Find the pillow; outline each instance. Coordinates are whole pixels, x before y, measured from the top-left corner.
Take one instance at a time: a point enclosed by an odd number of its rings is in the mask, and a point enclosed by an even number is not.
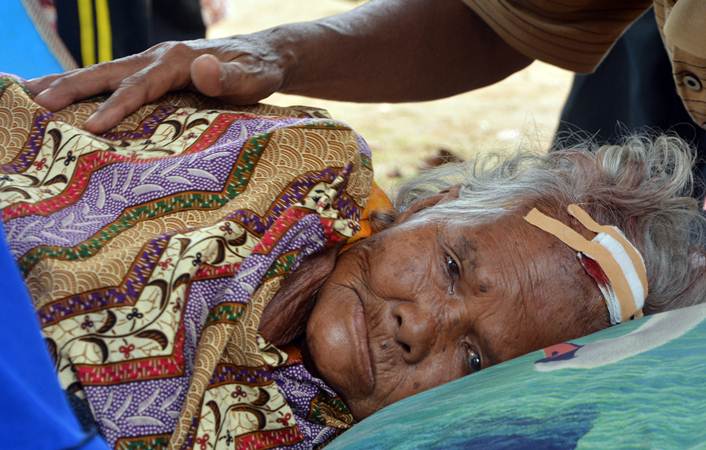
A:
[[[328,449],[431,448],[533,449],[600,448],[691,448],[706,443],[706,305],[698,305],[647,317],[617,326],[574,341],[556,345],[501,364],[398,402],[372,415],[332,442]]]

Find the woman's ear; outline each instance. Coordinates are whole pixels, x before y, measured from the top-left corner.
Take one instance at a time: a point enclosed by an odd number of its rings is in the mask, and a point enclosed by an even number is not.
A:
[[[305,331],[307,319],[315,301],[315,294],[334,269],[340,244],[305,259],[296,270],[283,280],[278,291],[265,308],[260,320],[259,331],[264,338],[274,345],[281,345],[288,344]]]
[[[433,206],[437,204],[454,200],[458,198],[461,189],[461,185],[457,184],[441,191],[436,194],[414,201],[405,211],[397,216],[395,223],[400,223],[405,221],[414,214],[422,210]]]

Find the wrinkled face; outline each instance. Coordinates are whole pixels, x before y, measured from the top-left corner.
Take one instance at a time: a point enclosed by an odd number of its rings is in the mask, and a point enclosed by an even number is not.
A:
[[[405,221],[379,233],[355,246],[340,257],[332,274],[322,288],[307,326],[307,343],[314,363],[321,375],[346,401],[356,418],[361,419],[387,405],[410,395],[539,348],[602,328],[604,311],[597,288],[584,272],[572,251],[552,236],[530,225],[519,216],[509,215],[489,225],[441,224],[423,220]],[[587,313],[598,317],[586,318]]]

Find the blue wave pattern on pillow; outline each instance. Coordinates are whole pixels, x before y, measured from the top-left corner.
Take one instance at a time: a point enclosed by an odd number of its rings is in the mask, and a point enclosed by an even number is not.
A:
[[[565,345],[534,352],[391,405],[358,424],[335,440],[327,449],[427,448],[538,449],[595,448],[686,448],[703,445],[706,439],[706,304],[652,316],[608,329]],[[570,349],[569,358],[558,349]]]

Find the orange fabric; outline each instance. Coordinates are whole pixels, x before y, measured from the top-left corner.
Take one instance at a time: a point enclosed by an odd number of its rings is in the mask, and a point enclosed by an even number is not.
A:
[[[351,245],[359,240],[372,236],[372,231],[369,219],[371,214],[375,211],[383,211],[393,209],[393,204],[383,190],[373,181],[369,198],[366,206],[360,218],[360,230],[353,236],[349,239],[341,251],[347,250]]]

